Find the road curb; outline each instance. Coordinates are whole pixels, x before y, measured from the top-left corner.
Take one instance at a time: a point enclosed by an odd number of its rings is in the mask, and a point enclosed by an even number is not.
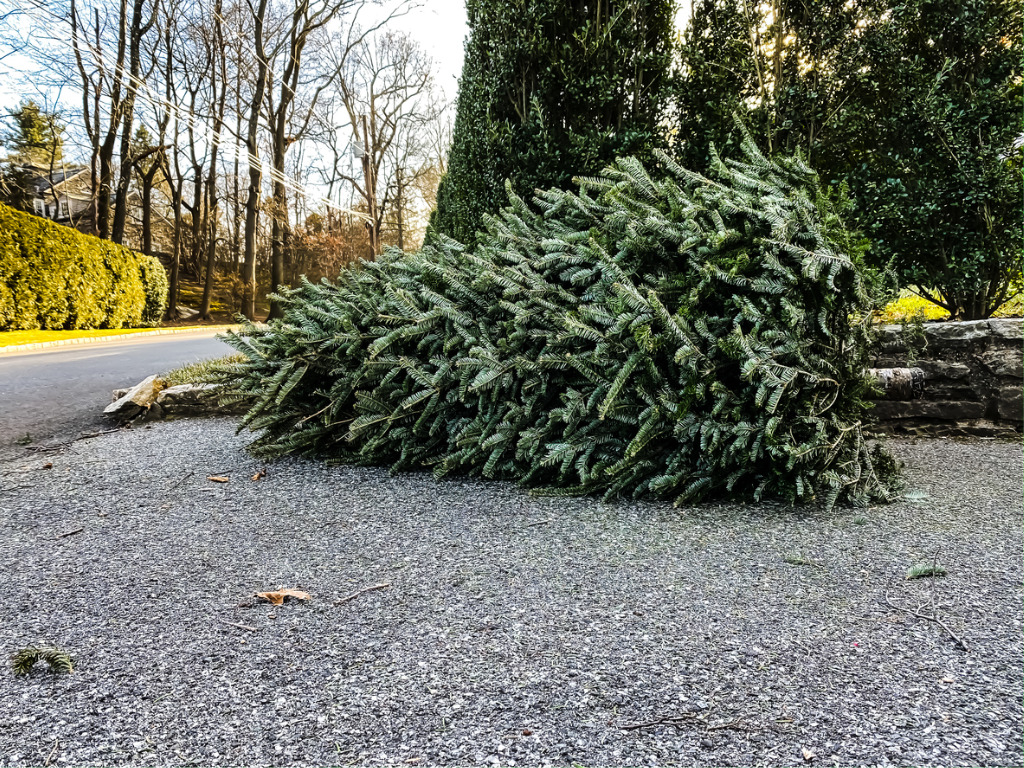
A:
[[[199,326],[187,328],[157,329],[135,333],[112,333],[106,336],[88,337],[58,340],[0,347],[0,356],[55,347],[107,342],[115,340],[167,335],[175,335],[213,331],[221,331],[241,328],[239,325],[222,325],[218,326]]]

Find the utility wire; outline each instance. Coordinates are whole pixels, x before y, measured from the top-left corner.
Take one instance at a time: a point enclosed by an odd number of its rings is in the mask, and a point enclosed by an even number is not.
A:
[[[182,122],[211,146],[218,146],[229,151],[232,159],[244,160],[250,165],[259,165],[262,173],[272,181],[280,182],[287,188],[314,203],[320,203],[339,212],[346,213],[372,223],[372,217],[365,213],[347,208],[309,190],[294,179],[275,169],[261,157],[251,152],[238,141],[234,139],[225,144],[222,139],[223,133],[211,135],[209,124],[198,120],[195,115],[186,111],[179,105],[153,92],[145,82],[120,65],[115,64],[110,69],[127,80],[135,90],[136,95],[140,95],[154,107],[162,107],[170,111],[178,121]],[[69,23],[69,20],[57,14],[42,4],[41,0],[26,0],[34,8],[63,23]],[[100,57],[87,40],[86,45],[91,52],[94,60]]]

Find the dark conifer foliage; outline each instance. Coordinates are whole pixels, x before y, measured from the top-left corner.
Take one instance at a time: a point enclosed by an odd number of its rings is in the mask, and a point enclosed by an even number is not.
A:
[[[495,213],[507,203],[503,183],[509,179],[516,194],[530,197],[536,188],[569,187],[574,175],[597,173],[617,156],[627,154],[646,159],[653,147],[661,145],[664,129],[658,124],[663,112],[673,36],[673,2],[665,0],[467,0],[469,30],[447,175],[440,185],[430,238],[439,233],[471,244],[484,225],[484,214]]]
[[[691,23],[681,40],[672,103],[676,114],[673,152],[679,161],[699,172],[708,167],[712,143],[726,152],[734,138],[732,114],[738,112],[769,154],[800,152],[827,184],[846,184],[857,205],[850,218],[872,241],[871,259],[876,265],[892,264],[902,284],[913,287],[962,320],[986,318],[1020,286],[1023,232],[1020,205],[1024,185],[1021,111],[1022,3],[1018,0],[779,0],[760,4],[737,0],[695,0]]]
[[[260,432],[252,448],[261,455],[312,454],[335,461],[509,479],[554,493],[671,498],[684,502],[712,496],[858,502],[887,498],[895,488],[895,463],[882,449],[869,450],[860,430],[870,299],[857,245],[801,160],[766,158],[746,139],[747,162],[715,162],[714,180],[688,172],[661,154],[662,171],[652,177],[636,159],[620,159],[599,177],[582,179],[579,194],[554,190],[539,194],[533,207],[511,194],[511,206],[487,221],[487,233],[473,250],[447,238],[413,256],[393,255],[344,273],[338,283],[305,284],[284,298],[285,320],[268,328],[250,327],[228,340],[246,359],[231,372],[236,396],[254,400],[243,425]]]

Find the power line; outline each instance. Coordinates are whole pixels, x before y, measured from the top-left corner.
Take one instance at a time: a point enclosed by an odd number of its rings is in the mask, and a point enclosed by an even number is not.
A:
[[[155,94],[144,81],[120,65],[115,64],[110,69],[127,80],[131,85],[136,95],[140,95],[154,107],[162,107],[170,111],[178,121],[193,129],[207,144],[231,150],[233,159],[244,160],[250,165],[259,165],[262,174],[275,181],[312,202],[322,204],[337,211],[349,214],[363,220],[372,222],[372,217],[365,213],[347,208],[308,190],[297,181],[277,170],[258,155],[252,153],[237,140],[232,140],[228,143],[223,142],[223,133],[211,133],[210,125],[199,121],[192,113],[184,111],[182,107],[159,95]],[[26,0],[34,8],[62,23],[69,23],[69,19],[63,17],[44,6],[40,0]],[[100,56],[87,41],[86,45],[92,53],[94,61]]]

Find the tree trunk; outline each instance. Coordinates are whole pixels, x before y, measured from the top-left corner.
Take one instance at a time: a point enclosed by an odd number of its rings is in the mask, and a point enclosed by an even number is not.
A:
[[[115,197],[114,215],[111,236],[116,243],[123,243],[127,219],[128,199],[134,163],[132,146],[134,123],[134,106],[141,70],[141,50],[142,40],[156,21],[157,0],[153,0],[149,21],[142,22],[144,0],[134,0],[129,37],[129,74],[126,96],[122,106],[122,125],[120,153],[120,168]]]
[[[214,92],[216,96],[218,61],[220,65],[220,91],[215,108],[213,141],[210,152],[210,161],[206,192],[207,208],[206,258],[203,294],[200,312],[200,319],[210,320],[214,279],[219,213],[219,204],[216,187],[218,154],[227,95],[227,82],[226,57],[222,32],[222,0],[216,0],[214,7],[214,46],[215,52],[212,63],[212,79]]]
[[[286,190],[283,180],[285,172],[285,156],[287,149],[287,143],[285,135],[286,121],[286,105],[280,104],[276,118],[273,145],[273,166],[275,173],[273,185],[272,208],[271,271],[271,287],[275,293],[286,283],[285,268],[284,240],[288,225],[288,219]],[[278,301],[272,299],[269,318],[276,319],[283,317],[283,311]]]
[[[254,15],[254,40],[256,49],[257,77],[247,126],[246,147],[248,154],[249,182],[245,210],[245,231],[244,245],[242,314],[249,320],[255,320],[256,264],[256,224],[262,175],[258,152],[257,133],[266,89],[268,65],[263,42],[263,28],[268,0],[259,0],[259,5]]]
[[[169,296],[167,314],[168,319],[177,321],[177,308],[179,300],[179,277],[180,251],[181,247],[179,234],[182,226],[181,215],[181,207],[178,203],[174,208],[174,220],[175,236],[173,242],[173,249],[169,279]]]
[[[160,162],[158,158],[142,176],[142,249],[145,254],[152,255],[152,193],[155,177],[160,167]]]
[[[397,188],[396,203],[397,229],[398,249],[404,251],[403,204],[404,206],[403,193],[403,184],[402,179],[401,166],[396,167],[396,182]]]
[[[96,217],[96,228],[101,239],[108,239],[111,231],[110,222],[110,209],[113,168],[112,156],[113,152],[112,142],[106,142],[100,147],[99,158],[99,166],[100,170],[98,187],[95,195]]]

